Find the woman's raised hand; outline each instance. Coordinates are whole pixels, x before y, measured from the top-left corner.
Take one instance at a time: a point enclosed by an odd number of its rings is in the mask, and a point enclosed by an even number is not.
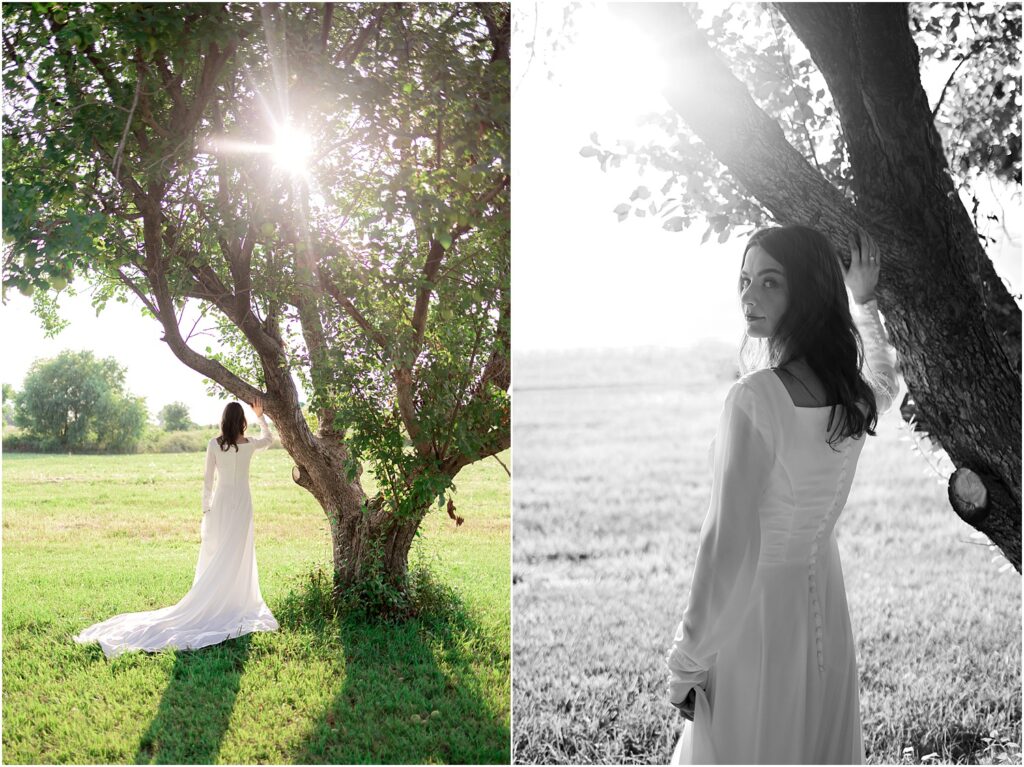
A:
[[[879,278],[880,268],[880,251],[877,245],[867,232],[862,228],[858,227],[858,235],[848,235],[848,243],[851,257],[849,267],[844,269],[844,280],[853,295],[855,303],[862,304],[874,298],[874,291]]]
[[[263,398],[256,396],[252,404],[252,408],[257,418],[262,417],[263,413]]]

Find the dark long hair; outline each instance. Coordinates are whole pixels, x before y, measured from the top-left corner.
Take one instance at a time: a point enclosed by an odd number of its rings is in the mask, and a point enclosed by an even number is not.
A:
[[[802,356],[824,386],[828,400],[833,403],[827,427],[829,431],[828,443],[832,448],[841,439],[875,433],[878,414],[874,394],[862,371],[864,354],[862,339],[852,319],[839,260],[827,237],[812,228],[799,225],[763,228],[752,235],[745,248],[743,258],[751,247],[759,246],[784,267],[789,297],[788,306],[773,335],[767,339],[757,339],[756,349],[752,349],[749,336],[744,338],[740,352],[742,372],[767,367],[780,367]]]
[[[217,437],[218,444],[223,451],[227,450],[229,446],[234,446],[237,453],[238,449],[237,441],[244,435],[247,425],[247,421],[241,404],[237,402],[229,402],[224,409],[221,420],[221,435]]]

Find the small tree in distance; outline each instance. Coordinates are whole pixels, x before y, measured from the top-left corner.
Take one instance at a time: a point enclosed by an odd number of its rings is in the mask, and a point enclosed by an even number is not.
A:
[[[189,414],[187,405],[181,402],[173,402],[164,406],[158,414],[158,421],[162,429],[166,431],[182,431],[195,428],[196,424],[191,421]]]
[[[13,424],[14,415],[13,406],[13,402],[15,395],[15,390],[11,384],[4,383],[2,386],[2,409],[3,425]]]

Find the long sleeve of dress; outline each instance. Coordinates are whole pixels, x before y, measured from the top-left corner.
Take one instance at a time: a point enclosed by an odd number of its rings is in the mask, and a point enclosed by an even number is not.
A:
[[[757,395],[750,380],[741,380],[730,390],[720,420],[714,446],[714,470],[710,506],[701,528],[699,547],[686,609],[666,661],[670,671],[670,700],[680,704],[694,687],[705,688],[707,675],[722,642],[735,630],[747,607],[760,553],[760,523],[758,506],[774,462],[774,443],[768,401]]]
[[[271,430],[270,425],[265,415],[261,415],[257,418],[261,428],[260,436],[253,440],[254,450],[260,450],[269,448],[273,442],[273,433]]]
[[[892,405],[899,390],[895,361],[895,353],[888,341],[878,310],[876,301],[872,299],[862,304],[851,303],[851,314],[863,341],[866,372],[866,377],[874,392],[879,414],[886,412]]]
[[[217,444],[215,439],[208,441],[206,453],[205,469],[202,498],[202,510],[204,514],[210,510],[212,499],[216,466],[216,456]]]

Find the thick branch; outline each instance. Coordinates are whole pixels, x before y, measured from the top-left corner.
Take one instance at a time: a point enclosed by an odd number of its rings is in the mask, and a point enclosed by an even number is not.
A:
[[[511,34],[511,13],[508,6],[500,3],[475,3],[485,21],[488,31],[488,35],[492,43],[491,62],[502,61],[509,62]]]
[[[414,400],[414,385],[410,367],[402,365],[395,368],[392,375],[395,383],[398,408],[403,423],[418,454],[422,456],[430,455],[432,450],[431,442],[423,438],[419,422],[417,409]]]
[[[320,43],[320,53],[325,54],[333,19],[334,3],[325,3],[322,24]]]
[[[175,74],[171,71],[169,63],[166,57],[162,51],[158,51],[155,55],[154,60],[161,77],[161,80],[165,90],[170,95],[172,102],[172,111],[182,113],[184,109],[184,98],[181,87],[183,80],[183,76],[181,73]]]
[[[431,239],[421,278],[422,284],[417,294],[411,323],[413,331],[413,343],[414,353],[418,353],[421,346],[424,333],[430,297],[438,271],[445,253],[445,249],[438,241]]]
[[[215,42],[210,44],[208,51],[203,61],[203,67],[195,91],[192,103],[182,116],[173,122],[172,130],[175,135],[184,137],[192,134],[195,129],[213,94],[217,80],[224,66],[228,62],[235,52],[237,43],[232,40],[222,51]]]
[[[226,390],[245,401],[251,402],[256,396],[265,397],[265,394],[227,369],[220,363],[196,352],[190,348],[182,337],[177,322],[173,301],[163,270],[159,265],[154,269],[147,270],[147,277],[156,301],[155,314],[165,331],[163,339],[178,359],[197,372],[218,383]],[[147,251],[156,251],[158,261],[161,244],[157,233],[157,241],[147,243]],[[147,233],[147,241],[153,236]]]
[[[668,70],[687,74],[670,78],[665,90],[667,100],[722,163],[726,165],[751,195],[755,197],[779,219],[813,225],[828,232],[835,242],[844,242],[859,224],[877,232],[877,222],[864,220],[855,208],[789,143],[777,121],[765,112],[754,102],[747,89],[713,51],[684,4],[641,3],[624,6],[624,11],[639,19],[663,52]],[[897,256],[887,260],[887,269],[903,269]],[[901,230],[892,221],[891,236],[898,237]],[[707,93],[715,93],[715,98],[709,99]]]
[[[369,41],[371,35],[378,25],[386,9],[385,5],[381,4],[377,11],[366,27],[361,30],[354,40],[351,41],[342,48],[335,60],[335,64],[348,68],[365,48]]]
[[[319,304],[316,288],[319,282],[319,269],[310,251],[307,247],[303,252],[297,253],[295,259],[299,274],[310,278],[300,280],[292,297],[294,304],[298,310],[301,330],[309,355],[310,376],[315,391],[322,386],[325,378],[325,371],[330,362],[327,358],[328,348],[320,315]],[[333,408],[323,407],[318,412],[321,436],[331,435],[339,439],[342,433],[333,426],[336,412]]]

